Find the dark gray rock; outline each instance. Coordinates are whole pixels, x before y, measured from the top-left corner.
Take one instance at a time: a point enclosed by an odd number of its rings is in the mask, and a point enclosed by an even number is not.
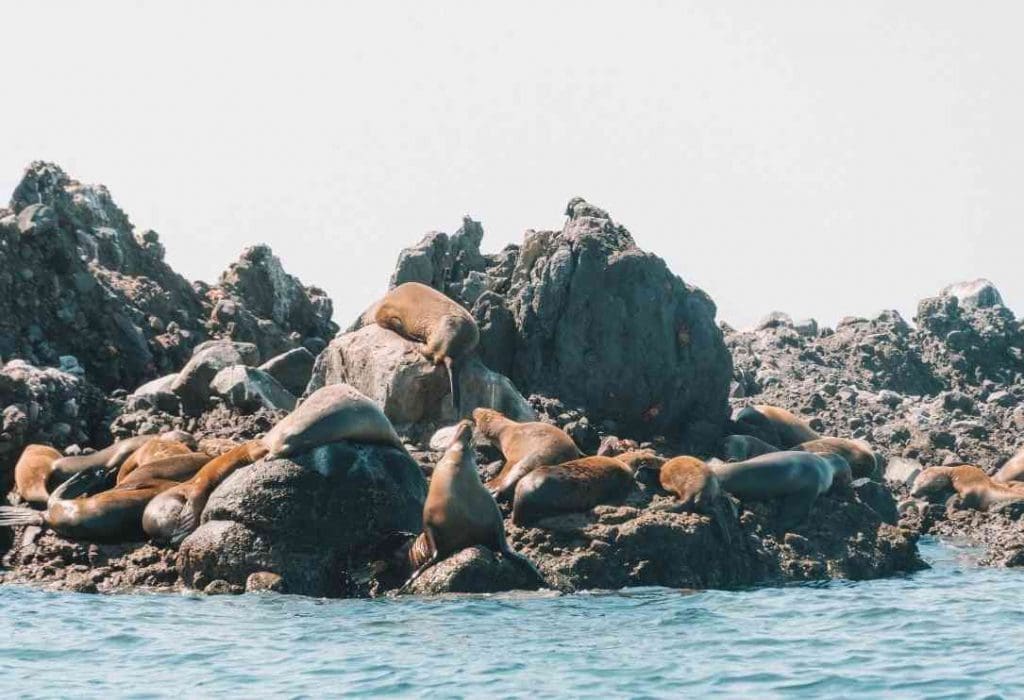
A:
[[[315,359],[314,354],[305,347],[299,347],[276,356],[260,365],[259,369],[267,373],[275,379],[287,390],[294,395],[299,396],[303,394],[311,376]]]
[[[515,590],[536,590],[544,586],[544,582],[526,568],[506,558],[495,555],[489,548],[476,546],[461,551],[431,567],[413,583],[409,592],[422,595],[433,595],[451,593],[494,593]]]
[[[179,373],[170,386],[171,390],[180,397],[187,407],[202,407],[211,393],[210,383],[220,370],[236,365],[254,366],[259,363],[259,354],[255,345],[224,340],[205,342],[197,346],[192,357]]]
[[[220,370],[209,384],[212,393],[224,399],[228,405],[245,412],[253,412],[261,408],[290,412],[295,406],[297,398],[289,392],[268,373],[256,368],[239,365],[235,365]]]

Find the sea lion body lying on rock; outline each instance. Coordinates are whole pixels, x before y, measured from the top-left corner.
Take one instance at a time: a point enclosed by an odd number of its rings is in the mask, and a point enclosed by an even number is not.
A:
[[[776,444],[785,450],[805,442],[815,440],[822,437],[805,422],[789,411],[778,407],[767,405],[755,405],[746,407],[737,414],[735,421],[740,425],[747,424],[762,431],[767,431],[778,438],[774,440],[765,440],[771,444]]]
[[[382,327],[421,344],[416,348],[432,364],[445,364],[448,372],[453,403],[457,415],[462,416],[455,363],[469,355],[476,347],[479,341],[479,329],[472,315],[458,303],[431,287],[417,282],[407,282],[392,289],[371,311],[373,321]]]
[[[322,445],[345,440],[375,444],[388,444],[405,451],[405,447],[391,423],[377,404],[354,388],[346,384],[333,384],[315,391],[292,412],[273,427],[263,439],[271,458],[289,457],[306,452]]]
[[[674,495],[681,502],[683,511],[709,513],[721,494],[721,487],[710,466],[701,460],[690,456],[679,456],[668,460],[651,455],[645,459],[630,458],[633,454],[643,457],[643,451],[635,453],[627,453],[619,458],[635,463],[636,480]]]
[[[423,511],[423,532],[409,549],[409,561],[414,571],[401,589],[405,590],[430,566],[468,547],[482,545],[526,568],[542,580],[539,573],[531,562],[511,549],[506,539],[503,519],[495,501],[480,481],[472,447],[473,423],[466,420],[460,422],[450,445],[434,469]]]
[[[959,495],[961,508],[966,509],[987,510],[991,507],[1006,503],[1024,502],[1024,485],[1017,487],[995,482],[986,475],[984,471],[974,465],[959,465],[957,466],[938,466],[925,468],[915,479],[910,494],[913,498],[923,498],[927,500],[940,500],[953,493]]]
[[[518,481],[538,467],[562,464],[584,456],[570,437],[556,426],[540,422],[518,423],[491,409],[478,408],[473,411],[473,418],[478,432],[492,442],[496,442],[506,461],[500,473],[486,484],[488,490],[498,499],[507,498],[513,494]]]
[[[596,456],[585,457],[557,465],[537,467],[517,482],[514,494],[512,520],[518,526],[528,526],[543,518],[570,512],[585,512],[598,505],[621,502],[635,487],[633,473],[625,463],[615,458]]]
[[[1000,468],[992,477],[992,480],[999,483],[1024,482],[1024,448],[1021,448],[1005,463]]]
[[[792,449],[819,454],[832,454],[840,456],[849,464],[854,479],[865,478],[877,478],[879,467],[879,461],[875,452],[863,441],[832,437],[823,437],[818,439],[802,443]]]
[[[116,482],[121,483],[138,468],[159,460],[179,455],[191,454],[192,450],[188,446],[181,442],[160,437],[153,437],[133,452],[123,463],[118,470]]]
[[[166,480],[178,483],[190,479],[206,464],[212,459],[208,454],[188,452],[183,454],[177,454],[150,461],[134,470],[124,479],[117,483],[117,486],[133,484],[154,480],[162,481]]]
[[[225,479],[240,468],[253,463],[266,456],[268,450],[262,441],[254,440],[245,443],[208,461],[191,479],[159,494],[147,506],[143,515],[142,526],[147,535],[158,542],[177,544],[198,527],[201,515],[211,494]]]
[[[721,449],[725,461],[743,461],[761,455],[779,451],[779,448],[756,437],[748,435],[730,435],[723,439]]]
[[[843,458],[833,454],[819,455],[807,452],[785,451],[760,456],[745,461],[711,466],[711,470],[717,478],[722,489],[742,500],[761,501],[778,499],[782,501],[781,524],[784,529],[804,521],[818,496],[829,491],[835,486],[848,486],[853,481],[850,468]]]
[[[113,474],[106,467],[92,467],[77,474],[58,487],[50,497],[45,512],[19,507],[0,507],[0,526],[11,527],[33,525],[38,526],[47,525],[63,537],[88,541],[128,542],[142,539],[141,518],[147,503],[158,494],[176,485],[174,481],[154,479],[138,479],[131,483],[126,483],[94,495],[88,495],[110,481]]]
[[[52,472],[54,463],[61,458],[61,453],[52,447],[43,445],[30,444],[26,446],[15,466],[14,472],[15,490],[24,501],[34,505],[44,505],[49,497],[49,491],[47,485]]]

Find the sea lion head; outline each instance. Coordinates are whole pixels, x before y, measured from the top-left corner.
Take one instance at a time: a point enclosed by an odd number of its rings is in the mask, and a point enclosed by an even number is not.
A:
[[[952,471],[946,467],[930,467],[923,470],[915,479],[910,491],[910,495],[915,498],[935,499],[940,500],[953,492]]]
[[[473,422],[467,419],[461,421],[457,424],[448,448],[450,450],[457,447],[464,449],[471,449],[473,434]]]
[[[506,419],[501,413],[495,410],[487,408],[475,408],[472,413],[473,420],[478,431],[486,437],[490,438],[494,435],[497,423]]]

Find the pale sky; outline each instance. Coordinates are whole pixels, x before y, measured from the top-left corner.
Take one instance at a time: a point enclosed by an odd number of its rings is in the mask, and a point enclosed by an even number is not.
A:
[[[269,243],[293,275],[329,290],[342,327],[384,290],[398,252],[429,230],[455,231],[465,213],[484,222],[484,251],[496,251],[531,228],[560,228],[565,202],[577,194],[606,209],[686,281],[704,288],[718,304],[719,318],[743,327],[775,309],[833,324],[838,318],[896,307],[910,319],[917,301],[950,282],[980,276],[992,279],[1016,313],[1024,314],[1024,197],[1021,192],[1024,114],[1024,5],[1013,2],[914,2],[498,3],[24,2],[2,4],[0,143],[0,198],[6,200],[29,161],[54,160],[80,181],[105,183],[136,226],[159,231],[173,267],[190,278],[212,281],[246,244]]]

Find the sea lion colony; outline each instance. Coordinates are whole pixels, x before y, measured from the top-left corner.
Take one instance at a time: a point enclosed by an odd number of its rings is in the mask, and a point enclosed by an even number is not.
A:
[[[782,528],[799,527],[821,494],[846,490],[854,478],[878,478],[880,468],[874,451],[863,442],[819,435],[797,416],[779,407],[760,405],[743,408],[733,419],[739,433],[723,440],[719,459],[703,460],[691,455],[660,456],[627,440],[602,445],[596,456],[585,456],[565,431],[544,422],[516,422],[492,409],[473,406],[473,420],[460,422],[434,470],[423,512],[422,532],[401,550],[408,586],[430,566],[469,546],[481,545],[536,573],[534,565],[512,550],[506,539],[499,502],[508,502],[515,525],[542,527],[547,517],[625,501],[637,487],[675,496],[679,509],[711,515],[727,494],[741,501],[777,501]],[[27,445],[15,467],[14,492],[21,505],[0,507],[0,526],[48,526],[64,537],[89,541],[135,541],[144,536],[162,544],[178,544],[198,527],[210,494],[234,472],[265,458],[293,457],[337,441],[388,445],[405,451],[405,446],[380,407],[349,385],[336,384],[318,389],[260,439],[234,445],[199,445],[181,431],[130,438],[90,454],[65,457],[46,445]],[[421,344],[418,349],[429,362],[447,365],[455,408],[461,412],[455,375],[459,362],[474,350],[479,333],[471,316],[457,303],[425,285],[405,284],[393,290],[367,314],[370,321]],[[911,495],[929,498],[956,492],[965,507],[984,509],[995,503],[1024,500],[1024,489],[992,481],[975,467],[935,467],[922,473]],[[505,463],[497,476],[483,484],[472,451],[473,428],[480,439],[492,442],[501,452]],[[1013,481],[1019,470],[1011,463],[996,481]]]

